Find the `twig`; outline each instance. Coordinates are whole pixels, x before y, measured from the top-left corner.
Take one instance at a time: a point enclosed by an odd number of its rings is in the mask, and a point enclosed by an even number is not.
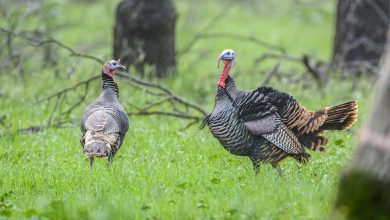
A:
[[[71,56],[81,57],[89,59],[94,60],[102,64],[104,63],[104,61],[94,56],[87,54],[80,53],[76,51],[70,47],[57,40],[53,38],[49,37],[45,40],[41,40],[28,37],[25,36],[14,32],[9,30],[3,29],[5,28],[0,27],[0,31],[9,35],[19,37],[26,40],[34,45],[38,47],[47,44],[54,44],[66,50],[70,53],[70,57]]]
[[[219,20],[228,14],[228,10],[230,9],[233,2],[234,1],[231,1],[226,4],[223,5],[225,5],[217,15],[211,19],[209,21],[203,28],[201,32],[204,32],[211,29],[213,26],[217,24]],[[197,34],[193,37],[192,41],[191,39],[185,48],[180,51],[177,51],[177,56],[180,56],[185,53],[189,51],[190,48],[194,42],[198,40],[201,34]]]
[[[142,108],[139,109],[140,112],[145,112],[150,109],[156,106],[160,105],[173,98],[174,97],[168,96],[170,97],[165,97],[161,99],[150,103]]]
[[[179,130],[181,131],[185,131],[186,130],[193,125],[197,124],[198,123],[200,119],[196,119],[194,120],[186,125],[186,126]]]
[[[81,86],[84,86],[97,79],[101,77],[99,76],[93,76],[85,80],[79,82],[74,85],[61,90],[50,95],[35,102],[34,104],[38,104],[46,101],[50,101],[53,97],[56,97],[74,90]]]
[[[55,105],[53,109],[50,114],[50,117],[49,118],[46,126],[49,127],[50,127],[52,120],[53,117],[55,113],[61,102],[61,95],[59,95],[61,94],[57,95],[57,97]]]
[[[279,68],[281,65],[281,60],[279,60],[276,64],[271,71],[270,70],[266,77],[262,83],[263,86],[268,84],[272,77],[278,72]]]
[[[221,10],[214,18],[210,19],[208,23],[204,26],[203,31],[206,31],[210,29],[217,24],[219,20],[227,16],[228,14],[229,9],[231,9],[232,8],[233,0],[228,1],[230,2],[225,2],[224,6]]]
[[[193,39],[193,40],[188,43],[182,50],[177,53],[179,57],[180,56],[189,51],[198,41],[202,39],[219,38],[227,38],[237,40],[250,42],[262,47],[282,53],[282,54],[286,52],[284,48],[277,45],[272,44],[265,41],[252,36],[250,36],[239,34],[228,32],[217,32],[215,33],[205,33],[196,35]]]
[[[308,55],[304,55],[302,58],[302,62],[306,68],[307,70],[319,84],[322,84],[323,80],[323,78],[322,74],[318,69],[311,66],[310,61],[310,57]]]
[[[192,103],[185,99],[178,96],[171,91],[171,90],[164,86],[160,84],[152,82],[147,82],[149,81],[142,80],[134,76],[127,73],[126,75],[124,72],[120,72],[116,74],[123,78],[125,78],[132,81],[137,83],[137,84],[149,87],[155,88],[165,93],[169,96],[173,98],[171,99],[178,101],[178,102],[196,110],[204,115],[207,114],[205,110],[201,107],[198,105],[194,103]]]
[[[281,54],[278,54],[266,52],[267,53],[264,53],[260,56],[255,59],[254,63],[257,64],[258,64],[264,61],[264,60],[271,59],[282,60],[294,62],[301,62],[301,57],[297,57],[289,55],[285,53]]]
[[[196,116],[188,114],[172,112],[160,111],[154,111],[144,112],[140,111],[142,112],[129,112],[126,114],[131,115],[161,115],[173,117],[187,119],[192,119],[199,120],[203,117],[197,116]]]
[[[85,84],[85,87],[83,95],[80,96],[78,101],[71,106],[68,110],[62,112],[60,113],[68,116],[69,116],[69,114],[85,100],[88,93],[89,86],[89,82]]]
[[[36,133],[42,131],[47,127],[45,126],[30,126],[30,127],[18,129],[18,132],[21,133]]]
[[[165,96],[165,93],[160,92],[156,92],[149,90],[149,89],[142,86],[138,85],[135,83],[129,80],[127,80],[126,83],[136,89],[144,92],[150,95],[154,96],[161,97]]]
[[[274,66],[273,70],[272,70],[267,74],[266,78],[263,83],[263,85],[268,83],[271,78],[279,68],[281,64],[279,62],[286,61],[297,63],[303,66],[307,71],[319,84],[323,84],[326,79],[326,71],[330,70],[330,65],[323,61],[318,61],[315,66],[311,64],[310,61],[312,58],[308,55],[304,55],[301,57],[293,56],[286,54],[288,53],[281,54],[269,53],[265,53],[255,59],[255,64],[258,64],[268,59],[277,60],[278,63]],[[321,69],[321,66],[325,67]]]

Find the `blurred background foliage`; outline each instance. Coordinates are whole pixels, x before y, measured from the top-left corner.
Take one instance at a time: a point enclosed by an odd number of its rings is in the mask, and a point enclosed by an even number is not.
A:
[[[221,219],[322,219],[327,218],[335,198],[339,172],[354,150],[356,132],[366,115],[369,106],[373,79],[364,76],[350,77],[338,71],[332,72],[325,84],[319,84],[307,71],[301,62],[293,62],[271,59],[258,64],[254,60],[273,50],[244,39],[234,38],[234,34],[253,37],[284,49],[288,56],[301,58],[304,54],[319,62],[326,62],[331,59],[335,20],[336,0],[296,0],[281,1],[263,0],[224,1],[190,0],[173,0],[178,14],[176,26],[177,76],[150,80],[166,85],[177,94],[200,105],[209,112],[212,108],[220,69],[217,69],[216,57],[223,49],[232,48],[237,52],[238,60],[232,74],[241,89],[256,89],[278,62],[282,63],[268,84],[292,95],[304,105],[312,109],[355,99],[359,99],[359,122],[347,133],[330,133],[330,151],[324,154],[313,152],[313,159],[306,167],[298,167],[292,159],[281,163],[287,177],[279,178],[273,169],[263,168],[257,176],[253,175],[251,164],[247,159],[232,156],[221,147],[208,131],[199,132],[196,126],[182,132],[178,131],[188,122],[159,116],[143,117],[130,117],[131,127],[115,163],[108,170],[102,163],[91,173],[78,142],[79,134],[78,125],[83,109],[100,94],[100,82],[96,80],[90,84],[84,101],[68,115],[60,114],[85,93],[83,87],[78,88],[58,104],[55,99],[36,103],[41,99],[78,82],[100,74],[101,64],[79,56],[70,56],[69,51],[56,44],[41,42],[53,38],[80,53],[92,55],[103,60],[112,60],[113,30],[116,6],[120,1],[102,0],[65,1],[55,0],[1,0],[0,5],[0,82],[0,181],[0,215],[15,218],[31,218],[35,216],[70,219],[79,218],[107,219],[116,218],[160,218],[171,219],[179,216],[192,219],[216,218]],[[145,91],[130,86],[118,77],[121,101],[128,110],[152,101]],[[51,125],[40,133],[20,133],[21,129]],[[206,38],[198,37],[205,33],[223,33],[222,36]],[[130,74],[138,76],[134,69],[129,69]],[[190,45],[190,50],[180,53]],[[16,36],[3,30],[12,31]]]
[[[238,55],[238,62],[233,74],[241,88],[253,89],[260,85],[268,73],[279,60],[269,59],[259,64],[254,61],[265,53],[274,52],[270,49],[238,37],[229,36],[235,34],[253,37],[284,49],[288,55],[299,57],[306,55],[321,60],[329,60],[331,56],[335,17],[335,1],[287,1],[282,4],[270,1],[183,1],[174,1],[178,13],[176,39],[178,73],[176,77],[164,79],[163,83],[182,95],[203,105],[212,106],[216,82],[218,75],[215,59],[219,52],[226,48],[234,48]],[[1,93],[16,98],[25,104],[32,100],[38,100],[66,86],[97,74],[100,70],[100,65],[76,56],[69,56],[69,52],[52,43],[42,44],[47,38],[53,38],[78,52],[92,55],[104,60],[112,59],[114,12],[119,1],[2,1],[0,27],[34,40],[27,40],[22,37],[15,37],[10,34],[2,33],[0,58],[3,81],[12,82],[2,87]],[[281,88],[286,87],[287,91],[309,87],[316,90],[318,86],[314,80],[301,80],[311,76],[303,74],[305,70],[301,63],[284,61],[278,71],[287,73],[286,77],[273,77],[269,84]],[[121,85],[121,92],[126,98],[123,102],[132,102],[139,97]],[[30,116],[43,111],[39,110],[27,115],[29,120],[21,120],[22,127],[30,126],[24,122],[37,125],[40,120]],[[356,87],[355,83],[337,83],[325,85],[333,90],[343,87]],[[98,94],[99,85],[95,82],[91,94]],[[203,38],[199,35],[219,33],[217,37]],[[40,108],[46,105],[30,105],[33,108]],[[339,100],[346,100],[351,95],[347,94]],[[304,98],[309,99],[314,96],[308,95]],[[299,92],[294,95],[301,99]],[[131,73],[137,76],[133,68]],[[80,115],[80,110],[73,117]],[[85,101],[92,100],[94,95]],[[12,120],[19,117],[8,117]],[[337,80],[337,72],[333,78]],[[305,94],[305,89],[299,89]],[[182,53],[185,48],[190,48]],[[50,82],[47,86],[44,82]],[[44,112],[48,114],[50,109]]]

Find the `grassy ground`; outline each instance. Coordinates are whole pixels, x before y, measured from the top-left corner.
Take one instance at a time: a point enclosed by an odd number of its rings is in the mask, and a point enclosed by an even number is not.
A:
[[[56,77],[51,68],[44,67],[42,58],[32,56],[25,60],[26,72],[22,75],[12,68],[0,74],[3,84],[0,88],[0,117],[5,116],[4,124],[0,124],[0,218],[99,219],[327,219],[332,208],[340,171],[351,156],[356,142],[356,135],[369,107],[370,84],[363,79],[359,83],[359,89],[352,92],[352,83],[334,78],[322,89],[314,82],[306,86],[284,83],[274,79],[269,84],[293,95],[303,104],[311,109],[354,99],[360,100],[358,124],[347,132],[332,132],[328,134],[330,141],[327,153],[312,152],[312,160],[305,166],[300,166],[290,158],[280,163],[285,173],[281,178],[269,165],[262,166],[259,176],[254,174],[249,159],[234,156],[225,151],[206,129],[199,131],[195,126],[183,132],[178,131],[187,123],[176,119],[157,117],[130,117],[131,125],[124,145],[117,155],[111,167],[106,168],[106,161],[98,160],[92,173],[79,143],[78,121],[86,105],[98,96],[100,88],[99,82],[94,82],[86,101],[69,116],[73,122],[69,128],[50,128],[38,133],[30,134],[18,133],[18,129],[46,123],[54,103],[34,104],[35,100],[92,75],[100,73],[100,66],[93,62],[81,59],[68,57],[65,52],[60,52],[60,76]],[[178,10],[177,47],[182,49],[198,33],[203,31],[211,19],[224,8],[226,14],[207,31],[221,31],[256,36],[269,42],[283,46],[293,55],[308,53],[324,59],[330,57],[334,11],[334,1],[326,1],[318,5],[305,0],[300,4],[287,3],[283,7],[269,1],[235,3],[226,8],[227,1],[190,1],[176,0]],[[223,48],[233,48],[238,52],[239,60],[235,73],[239,86],[247,89],[256,88],[264,77],[253,63],[253,58],[261,55],[264,49],[248,42],[220,38],[199,41],[190,52],[180,57],[178,77],[162,81],[179,94],[199,103],[208,110],[212,108],[218,72],[214,58]],[[63,25],[51,35],[72,47],[105,59],[111,59],[112,31],[113,19],[116,3],[108,0],[101,3],[71,1],[67,3],[52,1],[46,3],[48,20],[34,15],[18,26],[19,30],[36,27]],[[119,82],[121,99],[126,108],[145,99],[141,93]],[[71,76],[66,76],[72,65],[76,65],[76,72]],[[301,71],[298,67],[286,65],[284,70]],[[8,21],[0,19],[0,25],[6,27]]]

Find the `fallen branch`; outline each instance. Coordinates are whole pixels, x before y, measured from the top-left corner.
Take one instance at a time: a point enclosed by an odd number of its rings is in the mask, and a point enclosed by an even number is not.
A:
[[[93,76],[85,80],[78,82],[72,86],[66,88],[52,94],[35,102],[34,104],[38,104],[46,101],[50,101],[51,99],[55,97],[62,96],[62,95],[67,93],[68,92],[76,90],[77,88],[81,86],[85,86],[89,84],[91,82],[95,80],[100,78],[100,76]]]
[[[277,62],[271,71],[266,75],[266,79],[264,80],[263,85],[268,83],[271,79],[276,73],[280,66],[282,61],[286,61],[299,64],[303,66],[310,75],[321,85],[325,83],[327,78],[327,72],[331,71],[330,65],[323,61],[316,61],[314,66],[310,61],[314,59],[308,55],[304,55],[300,57],[296,56],[292,56],[285,53],[283,54],[269,53],[265,53],[255,59],[254,63],[257,65],[269,59],[278,61]]]
[[[119,72],[117,75],[123,78],[129,79],[130,80],[140,85],[146,86],[147,87],[151,87],[156,89],[160,92],[162,92],[166,94],[166,96],[168,96],[170,100],[174,100],[190,108],[194,109],[203,115],[207,114],[207,113],[203,108],[198,105],[187,100],[173,93],[174,92],[163,85],[157,83],[145,81],[127,73]]]
[[[43,131],[46,127],[47,126],[30,126],[30,127],[19,129],[18,130],[19,133],[35,133]]]

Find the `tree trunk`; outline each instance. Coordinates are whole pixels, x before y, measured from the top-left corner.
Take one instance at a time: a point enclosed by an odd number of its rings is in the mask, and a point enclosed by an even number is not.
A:
[[[134,66],[137,71],[143,76],[145,72],[145,66],[148,65],[152,66],[156,76],[161,77],[175,73],[176,69],[175,50],[175,31],[176,11],[170,0],[124,0],[118,5],[116,15],[116,24],[114,30],[114,48],[113,52],[114,58],[121,58],[122,62],[128,66]]]
[[[379,61],[384,52],[387,31],[390,23],[390,0],[339,0],[337,6],[337,15],[332,62],[335,67],[343,69],[352,74],[358,74],[364,72],[377,73]]]
[[[348,219],[390,219],[390,44],[389,42],[380,72],[380,78],[374,104],[366,124],[361,132],[356,154],[351,162],[342,175],[339,187],[339,192],[336,204],[336,213]]]

